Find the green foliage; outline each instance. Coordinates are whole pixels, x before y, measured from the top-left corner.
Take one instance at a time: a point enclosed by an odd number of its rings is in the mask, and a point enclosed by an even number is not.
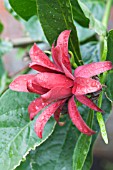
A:
[[[84,3],[83,3],[79,0],[77,0],[79,5],[83,12],[86,18],[88,18],[89,22],[89,28],[93,30],[98,34],[104,36],[106,36],[106,29],[99,20],[98,20],[93,16],[91,12]]]
[[[106,84],[107,85],[106,92],[107,97],[112,103],[113,99],[113,71],[110,71],[108,75],[107,73]]]
[[[40,146],[34,151],[31,151],[29,155],[27,157],[27,163],[25,162],[21,163],[20,167],[19,167],[15,170],[23,170],[25,169],[28,170],[31,166],[33,170],[38,170],[36,169],[45,170],[46,167],[46,170],[59,170],[63,169],[70,170],[72,169],[72,156],[75,144],[77,140],[78,136],[78,132],[76,132],[76,130],[74,126],[72,126],[68,120],[65,125],[66,126],[60,127],[61,126],[57,125],[53,133],[48,140]]]
[[[22,18],[26,20],[30,19],[31,16],[32,18],[32,16],[37,14],[36,4],[36,0],[23,0],[25,1],[21,0],[15,0],[17,1],[13,0],[9,0],[9,2],[11,6],[18,15],[22,17]]]
[[[70,49],[73,53],[75,58],[75,62],[79,65],[80,65],[79,60],[81,60],[81,55],[80,55],[78,39],[77,34],[76,28],[74,25],[73,21],[72,10],[71,5],[69,0],[62,0],[64,1],[59,0],[53,1],[55,0],[37,0],[38,12],[38,13],[43,30],[48,41],[51,45],[53,43],[61,32],[67,29],[71,30],[70,43]]]
[[[76,0],[71,0],[72,7],[73,11],[73,16],[74,20],[80,24],[81,26],[85,27],[89,27],[89,16],[88,18],[85,14],[85,11],[81,8],[79,2]],[[101,1],[84,0],[83,0],[82,1],[89,9],[95,18],[99,20],[102,20],[103,15],[105,6],[105,2]]]
[[[107,56],[106,60],[108,60],[112,62],[113,64],[113,30],[110,30],[108,33],[107,41],[107,45],[108,51],[107,52]]]
[[[27,110],[27,108],[29,104],[32,100],[36,98],[36,95],[27,93],[21,93],[15,92],[8,90],[0,99],[0,149],[0,169],[5,170],[10,170],[14,169],[18,165],[19,165],[23,158],[25,158],[31,149],[35,149],[36,146],[38,146],[45,141],[52,132],[53,130],[54,124],[54,120],[52,119],[48,122],[46,127],[45,128],[43,136],[43,139],[39,139],[35,133],[34,130],[34,126],[35,120],[30,122]]]
[[[74,150],[73,159],[73,170],[82,170],[82,168],[85,162],[85,160],[89,151],[92,139],[92,136],[88,136],[83,134],[82,133],[79,137]],[[88,126],[92,128],[93,118],[93,113],[94,115],[93,111],[90,111],[88,115],[87,123],[90,125]]]

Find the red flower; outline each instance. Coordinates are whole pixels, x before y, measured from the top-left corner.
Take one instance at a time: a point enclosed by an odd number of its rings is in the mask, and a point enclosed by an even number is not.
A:
[[[43,109],[44,107],[49,106],[38,116],[35,126],[35,131],[38,137],[42,138],[42,134],[44,127],[46,123],[53,114],[56,121],[59,122],[60,113],[63,107],[65,102],[68,101],[68,111],[69,115],[72,120],[73,124],[84,134],[91,135],[96,133],[88,127],[82,118],[77,108],[74,99],[74,95],[78,101],[79,101],[90,108],[96,111],[102,112],[102,110],[95,105],[86,95],[86,94],[95,92],[103,88],[100,82],[92,78],[92,77],[96,75],[104,72],[108,70],[112,69],[112,65],[109,61],[93,63],[81,66],[76,69],[73,76],[69,59],[68,54],[68,41],[70,33],[70,30],[65,30],[59,35],[56,46],[52,45],[52,57],[54,62],[50,61],[48,57],[44,54],[42,50],[40,50],[36,44],[32,47],[30,51],[30,55],[32,62],[29,66],[39,72],[35,75],[22,75],[15,79],[10,85],[10,89],[18,91],[38,93],[42,96],[32,101],[28,108],[29,115],[32,120],[36,114],[37,115],[39,111]]]

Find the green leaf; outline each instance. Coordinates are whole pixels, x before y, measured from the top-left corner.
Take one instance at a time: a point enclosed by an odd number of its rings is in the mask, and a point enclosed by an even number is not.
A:
[[[107,45],[108,51],[107,52],[107,56],[106,60],[108,60],[112,62],[113,64],[113,30],[110,30],[108,34],[107,41]]]
[[[12,43],[11,43],[7,41],[1,40],[0,38],[0,57],[4,55],[5,53],[9,52],[12,48]]]
[[[1,34],[4,28],[3,24],[2,24],[0,20],[0,32]]]
[[[16,170],[27,170],[31,167],[32,167],[31,170],[45,170],[46,167],[46,170],[71,170],[72,168],[72,157],[75,143],[78,137],[78,132],[76,132],[76,128],[68,121],[65,125],[61,127],[58,124],[56,127],[53,133],[47,141],[45,142],[34,151],[31,151],[29,155],[27,157],[27,162],[23,162]],[[29,163],[29,167],[28,165]]]
[[[57,1],[51,0],[37,0],[38,12],[39,18],[44,32],[47,39],[51,46],[61,32],[68,29],[68,30],[72,30],[70,38],[70,49],[73,53],[75,58],[75,61],[77,65],[80,65],[81,56],[80,53],[78,40],[76,28],[74,25],[73,20],[72,12],[72,8],[69,0],[55,0]]]
[[[73,16],[74,20],[80,24],[81,26],[85,27],[89,27],[89,18],[86,16],[84,11],[80,6],[77,0],[71,0],[72,7],[73,11]],[[81,1],[85,4],[83,5],[86,5],[91,12],[93,16],[97,19],[102,20],[103,14],[104,14],[105,2],[101,1],[84,0],[83,0]]]
[[[88,27],[89,23],[88,17],[87,19],[86,16],[85,16],[83,11],[82,10],[77,0],[71,0],[72,8],[73,12],[73,16],[74,20],[80,24],[80,25],[84,27]]]
[[[99,124],[102,137],[105,143],[108,144],[108,138],[106,130],[105,122],[104,121],[101,113],[99,112],[95,113],[97,114],[97,119]]]
[[[17,14],[23,18],[23,19],[27,20],[31,18],[32,16],[37,14],[36,1],[37,0],[23,0],[25,1],[21,0],[15,0],[17,1],[13,0],[9,0],[9,2],[11,6]]]
[[[113,102],[113,71],[111,71],[107,74],[106,83],[107,87],[106,90],[106,94],[108,99],[112,102]]]
[[[23,158],[25,158],[31,149],[35,149],[35,147],[40,145],[42,143],[49,137],[53,130],[54,124],[54,120],[52,119],[48,122],[45,128],[43,136],[43,139],[39,139],[35,133],[34,130],[34,124],[36,120],[30,121],[29,118],[27,110],[29,103],[36,98],[36,95],[28,93],[23,93],[15,92],[8,90],[0,99],[0,169],[3,170],[11,170],[15,168],[19,165]]]
[[[88,136],[83,134],[82,133],[79,137],[74,150],[73,159],[73,170],[82,170],[82,168],[84,164],[86,158],[89,151],[92,139],[92,136]],[[92,128],[93,118],[93,111],[91,110],[88,115],[87,123],[90,125],[88,126]]]
[[[104,26],[103,26],[101,22],[94,17],[91,12],[84,3],[83,3],[79,0],[77,0],[79,5],[83,12],[86,18],[88,18],[89,22],[89,28],[93,30],[98,34],[102,36],[106,36],[106,30]]]

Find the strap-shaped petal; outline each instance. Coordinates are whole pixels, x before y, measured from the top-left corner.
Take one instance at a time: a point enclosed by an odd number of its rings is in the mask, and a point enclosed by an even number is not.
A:
[[[57,87],[53,88],[49,91],[46,93],[40,96],[42,97],[44,101],[52,101],[50,102],[57,100],[67,98],[72,95],[72,89],[70,88],[60,87]]]
[[[37,83],[36,85],[33,80],[35,79],[31,79],[27,81],[27,88],[29,92],[38,93],[36,94],[41,94],[41,95],[45,93],[47,93],[48,89],[45,88],[41,86]]]
[[[65,75],[52,73],[40,73],[36,75],[34,79],[34,82],[39,84],[41,86],[45,88],[51,89],[58,86],[66,87],[69,88],[67,87],[72,87],[74,83],[71,79],[67,78]]]
[[[59,36],[57,40],[57,47],[58,45],[61,49],[62,55],[62,62],[64,66],[68,69],[70,73],[72,73],[71,68],[71,67],[68,55],[68,42],[69,36],[71,31],[70,30],[66,30],[62,32]]]
[[[84,95],[79,95],[81,96],[75,96],[78,101],[79,101],[83,104],[94,110],[99,112],[103,112],[101,109],[96,106],[96,104],[91,101],[88,97]]]
[[[42,138],[42,133],[45,126],[45,125],[52,115],[53,115],[60,105],[63,105],[61,104],[65,101],[63,100],[59,100],[61,101],[58,101],[52,104],[41,113],[41,116],[40,114],[36,121],[35,127],[35,131],[39,138]]]
[[[43,52],[36,44],[34,44],[30,51],[30,55],[32,62],[29,66],[30,67],[40,72],[62,72],[56,65],[49,60],[48,56],[44,53]]]
[[[69,68],[68,68],[66,64],[64,64],[63,59],[64,58],[62,52],[62,50],[60,46],[56,46],[54,49],[57,56],[56,55],[57,59],[57,65],[59,65],[60,66],[67,77],[73,80],[75,79],[73,75],[72,74],[72,73]],[[68,65],[71,69],[70,61],[69,61]],[[69,60],[69,58],[67,59]]]
[[[44,102],[42,98],[38,98],[36,99],[29,104],[28,109],[29,115],[31,120],[45,107],[49,104],[51,103],[49,102]]]
[[[74,100],[74,96],[73,96],[69,99],[68,104],[68,109],[69,115],[73,123],[78,129],[79,131],[90,136],[91,135],[95,134],[95,132],[87,126],[87,125],[82,118],[78,110]]]
[[[74,85],[72,89],[72,93],[76,95],[82,95],[90,93],[95,92],[101,89],[102,87],[100,83],[100,82],[97,81],[93,79],[89,78],[77,77],[75,80],[75,81]]]
[[[86,65],[80,66],[75,70],[74,75],[76,77],[82,77],[87,78],[92,77],[99,74],[104,72],[108,70],[111,70],[113,67],[112,63],[109,61],[105,61],[103,62],[99,62],[91,63]]]
[[[22,75],[16,78],[9,86],[10,89],[16,91],[25,92],[29,92],[27,88],[27,81],[33,79],[34,77],[34,75],[31,75],[27,74],[29,75],[25,74],[27,75]]]
[[[53,60],[55,64],[59,69],[60,67],[60,71],[61,69],[63,73],[63,71],[61,63],[60,54],[59,56],[60,52],[59,49],[60,51],[59,46],[54,47],[54,44],[53,44],[51,49],[52,55]]]

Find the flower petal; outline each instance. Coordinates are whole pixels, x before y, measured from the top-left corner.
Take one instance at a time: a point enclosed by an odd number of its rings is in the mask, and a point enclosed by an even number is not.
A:
[[[69,99],[68,104],[68,111],[71,119],[73,123],[79,130],[81,132],[90,136],[91,135],[95,134],[95,132],[87,126],[87,125],[82,118],[78,110],[74,100],[74,96],[73,96]]]
[[[25,74],[27,75],[22,75],[16,78],[9,86],[10,89],[15,91],[28,92],[29,92],[27,88],[27,81],[35,77],[33,76],[35,75],[31,75],[27,74],[29,75]]]
[[[91,101],[88,97],[84,95],[79,95],[81,96],[75,96],[78,101],[79,101],[83,104],[94,110],[99,112],[103,112],[101,109],[96,106],[96,104]]]
[[[55,87],[60,86],[68,88],[68,87],[72,87],[74,82],[72,80],[61,74],[49,73],[40,73],[36,75],[34,79],[34,82],[39,84],[41,86],[45,88],[51,89]]]
[[[52,101],[50,102],[57,100],[67,98],[72,95],[72,89],[70,88],[60,87],[57,87],[53,88],[49,91],[46,93],[40,96],[42,97],[44,101]]]
[[[36,44],[34,44],[30,51],[30,55],[32,62],[33,63],[30,63],[29,67],[30,67],[40,72],[55,72],[53,71],[58,72],[63,72],[58,68],[57,67],[57,66],[49,60],[48,56],[44,53],[43,52]]]
[[[105,61],[103,62],[99,62],[91,63],[86,65],[80,66],[75,70],[74,75],[76,77],[82,77],[87,78],[92,77],[99,74],[104,72],[108,70],[111,70],[113,67],[111,62],[109,61]]]
[[[100,83],[100,82],[97,81],[93,79],[89,78],[77,77],[75,80],[75,81],[74,85],[72,89],[72,93],[76,95],[82,95],[90,93],[95,92],[101,89],[102,87]]]
[[[72,73],[69,68],[64,64],[63,59],[65,57],[63,56],[62,50],[60,46],[57,46],[54,49],[55,52],[54,53],[56,53],[57,56],[56,57],[57,58],[57,65],[59,65],[59,67],[61,67],[66,76],[69,78],[73,80],[75,79],[74,76],[72,75]],[[71,67],[70,63],[69,63],[69,67]],[[68,58],[69,59],[69,57]],[[70,62],[70,61],[69,61]]]
[[[36,99],[29,104],[28,109],[28,110],[30,117],[31,121],[34,117],[35,116],[39,113],[37,112],[39,112],[45,107],[49,104],[51,103],[49,102],[44,102],[42,98],[38,98]]]
[[[62,55],[62,62],[63,64],[67,69],[70,73],[72,73],[71,68],[71,67],[68,55],[68,42],[69,36],[71,31],[70,30],[66,30],[62,32],[59,36],[57,40],[57,47],[58,45],[61,49]]]
[[[29,92],[37,93],[38,94],[42,94],[47,93],[48,89],[41,87],[38,83],[36,84],[32,81],[35,79],[31,79],[29,80],[28,80],[27,84],[27,88]]]
[[[42,138],[42,133],[45,125],[50,118],[58,108],[61,104],[62,106],[62,103],[65,101],[63,100],[59,100],[61,101],[58,101],[52,104],[46,109],[41,113],[36,121],[35,127],[35,131],[39,138]]]
[[[60,55],[59,49],[60,51],[59,46],[54,47],[54,43],[52,46],[51,53],[52,51],[52,57],[55,64],[61,71],[62,69],[62,73],[63,71],[61,64],[60,57],[59,53]]]

